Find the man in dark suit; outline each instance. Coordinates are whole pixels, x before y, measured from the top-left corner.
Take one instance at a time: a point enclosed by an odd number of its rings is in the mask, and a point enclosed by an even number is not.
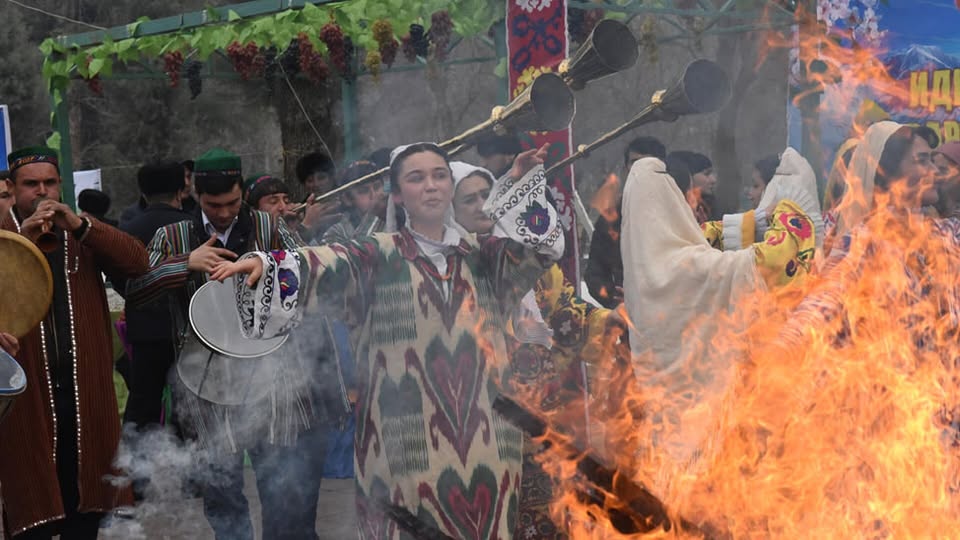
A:
[[[176,358],[175,338],[169,307],[162,305],[151,304],[139,306],[131,305],[126,308],[127,339],[133,351],[128,404],[124,413],[124,421],[140,428],[161,422],[161,398],[169,369]],[[148,245],[157,231],[164,226],[191,218],[190,214],[181,209],[182,194],[186,190],[182,165],[173,161],[143,165],[138,172],[138,185],[146,203],[141,213],[120,228]]]

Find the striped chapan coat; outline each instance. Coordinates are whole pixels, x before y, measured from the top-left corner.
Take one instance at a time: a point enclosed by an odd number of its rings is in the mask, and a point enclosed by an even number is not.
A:
[[[110,320],[102,273],[118,278],[130,278],[148,270],[147,254],[139,240],[93,218],[89,218],[91,225],[81,240],[68,233],[64,238],[68,305],[71,318],[70,331],[78,425],[76,429],[80,512],[105,512],[133,501],[130,489],[116,486],[109,478],[120,473],[112,467],[120,437],[120,423],[113,381],[114,363]],[[0,474],[8,532],[15,535],[65,516],[57,472],[57,426],[59,420],[54,407],[50,360],[42,337],[52,329],[48,319],[20,339],[20,351],[16,357],[27,377],[27,387],[0,426]],[[19,226],[12,212],[0,224],[0,228],[17,234]]]
[[[290,362],[281,362],[268,397],[258,402],[235,406],[218,405],[201,399],[187,389],[176,375],[171,377],[177,422],[187,435],[198,440],[202,445],[216,451],[233,453],[263,441],[273,444],[294,445],[299,433],[309,428],[315,420],[315,409],[302,373],[309,368],[299,364],[299,355],[291,354],[292,343],[280,350],[288,354]],[[189,253],[208,240],[199,210],[195,218],[168,225],[158,230],[147,249],[152,269],[147,274],[127,284],[127,302],[135,305],[159,302],[168,304],[181,339],[177,346],[178,352],[190,329],[188,312],[190,299],[198,288],[206,282],[207,275],[188,270]],[[225,245],[217,242],[217,247],[224,247],[239,255],[250,251],[274,249],[295,249],[303,245],[298,235],[290,232],[282,221],[244,205]],[[272,381],[258,381],[268,385]]]

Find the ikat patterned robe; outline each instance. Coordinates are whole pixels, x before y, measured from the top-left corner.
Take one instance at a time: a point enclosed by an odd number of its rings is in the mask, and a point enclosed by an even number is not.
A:
[[[493,191],[504,196],[492,214],[517,227],[510,238],[463,239],[447,251],[447,271],[441,275],[420,249],[410,230],[377,234],[361,240],[315,248],[257,254],[264,263],[264,274],[255,290],[249,290],[238,279],[240,315],[246,332],[253,337],[277,335],[295,326],[302,315],[342,305],[345,321],[361,329],[357,358],[358,399],[355,444],[359,538],[367,539],[406,537],[380,509],[383,501],[407,510],[421,521],[456,539],[511,539],[516,521],[522,465],[522,434],[491,408],[508,361],[504,333],[504,320],[564,248],[554,209],[545,203],[542,171],[512,186],[496,185]]]

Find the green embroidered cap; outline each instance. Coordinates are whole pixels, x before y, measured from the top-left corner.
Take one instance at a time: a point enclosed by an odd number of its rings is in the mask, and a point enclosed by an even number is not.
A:
[[[240,157],[233,153],[219,148],[215,148],[206,152],[197,159],[195,163],[194,176],[241,176],[241,161]]]
[[[23,166],[33,163],[49,163],[55,166],[59,172],[59,161],[57,152],[53,149],[45,146],[33,146],[19,149],[11,153],[7,156],[8,168],[11,173],[15,170]]]

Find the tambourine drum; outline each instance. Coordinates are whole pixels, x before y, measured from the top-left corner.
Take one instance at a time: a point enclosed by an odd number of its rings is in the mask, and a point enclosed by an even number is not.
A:
[[[9,411],[14,400],[19,394],[23,393],[26,387],[26,375],[16,360],[4,351],[0,350],[0,423]]]
[[[45,257],[33,243],[21,235],[0,229],[0,281],[3,285],[3,294],[0,294],[0,332],[5,332],[21,338],[37,326],[47,314],[53,298],[53,280],[50,268]]]
[[[238,405],[263,399],[270,390],[279,359],[271,357],[286,343],[287,335],[266,339],[249,339],[243,336],[237,312],[235,290],[231,281],[224,283],[211,281],[200,287],[192,297],[189,308],[189,318],[194,334],[187,337],[180,354],[177,365],[178,376],[189,390],[204,400],[223,405]]]

